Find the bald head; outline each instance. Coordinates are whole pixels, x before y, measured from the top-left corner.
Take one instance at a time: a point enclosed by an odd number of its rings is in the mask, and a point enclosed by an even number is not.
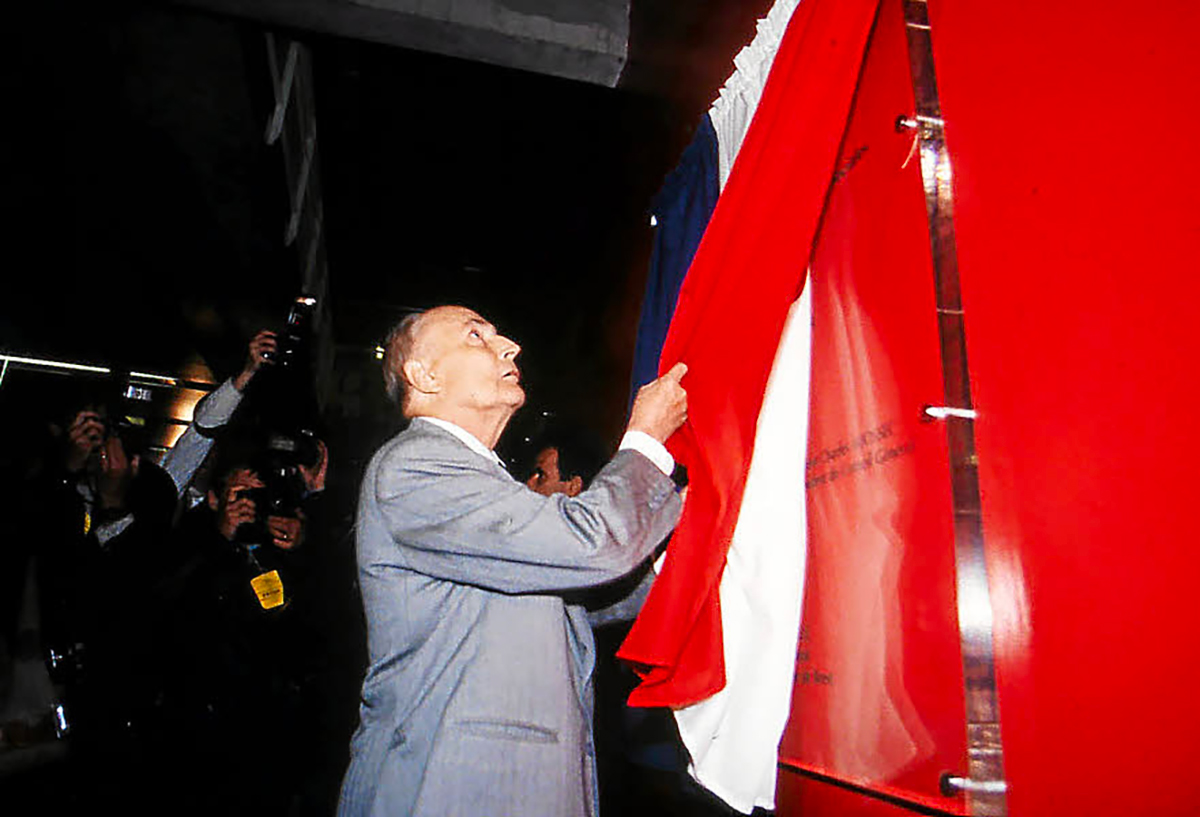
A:
[[[473,310],[460,306],[442,306],[404,318],[388,337],[383,372],[390,393],[398,398],[405,416],[432,416],[453,422],[475,433],[474,428],[499,426],[500,431],[525,398],[515,360],[521,349],[516,343],[500,334],[493,325]]]

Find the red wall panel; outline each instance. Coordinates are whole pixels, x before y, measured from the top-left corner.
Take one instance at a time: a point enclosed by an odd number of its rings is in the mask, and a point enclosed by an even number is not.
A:
[[[998,683],[1011,815],[1193,815],[1200,708],[1195,701],[1196,570],[1193,491],[1200,438],[1193,426],[1197,340],[1197,250],[1200,240],[1197,88],[1200,68],[1193,43],[1200,21],[1196,3],[1027,2],[933,4],[933,39],[948,143],[953,157],[959,254],[970,368],[978,417],[976,425],[985,534],[995,613]]]

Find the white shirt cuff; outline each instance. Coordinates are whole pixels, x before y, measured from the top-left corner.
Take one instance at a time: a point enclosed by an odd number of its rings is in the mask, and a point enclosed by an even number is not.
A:
[[[652,461],[665,475],[670,476],[673,472],[675,463],[673,458],[663,444],[644,432],[633,430],[626,432],[619,446],[619,450],[632,449],[642,454]]]

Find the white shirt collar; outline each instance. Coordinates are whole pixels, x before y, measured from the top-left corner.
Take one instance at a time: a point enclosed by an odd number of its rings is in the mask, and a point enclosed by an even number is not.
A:
[[[413,418],[414,421],[419,420],[427,422],[445,430],[461,440],[471,450],[488,460],[496,463],[505,469],[504,463],[493,450],[489,449],[476,437],[461,427],[449,421],[429,416],[418,416]]]

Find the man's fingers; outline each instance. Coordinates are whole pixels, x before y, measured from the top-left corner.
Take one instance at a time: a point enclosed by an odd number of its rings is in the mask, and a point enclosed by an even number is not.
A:
[[[104,425],[95,419],[87,419],[73,426],[70,431],[70,436],[75,439],[85,439],[102,436]]]
[[[100,417],[98,413],[89,411],[81,411],[76,416],[70,427],[73,429],[81,427],[88,422],[99,423]]]
[[[255,521],[256,514],[252,503],[247,500],[240,500],[229,508],[226,515],[230,521],[239,524]]]
[[[258,488],[265,487],[265,484],[255,475],[251,472],[243,471],[239,471],[230,483],[230,489],[241,487]]]
[[[227,513],[231,516],[248,515],[252,518],[255,514],[255,504],[252,499],[244,498],[234,500],[227,505]]]
[[[673,366],[666,374],[665,377],[679,382],[688,371],[688,367],[686,363],[680,361]]]
[[[256,367],[262,364],[273,362],[267,355],[272,355],[276,350],[276,334],[269,330],[260,330],[251,340],[249,346],[249,353],[251,362]]]
[[[111,437],[106,443],[104,448],[109,466],[114,469],[123,469],[129,465],[123,448],[118,437]]]

